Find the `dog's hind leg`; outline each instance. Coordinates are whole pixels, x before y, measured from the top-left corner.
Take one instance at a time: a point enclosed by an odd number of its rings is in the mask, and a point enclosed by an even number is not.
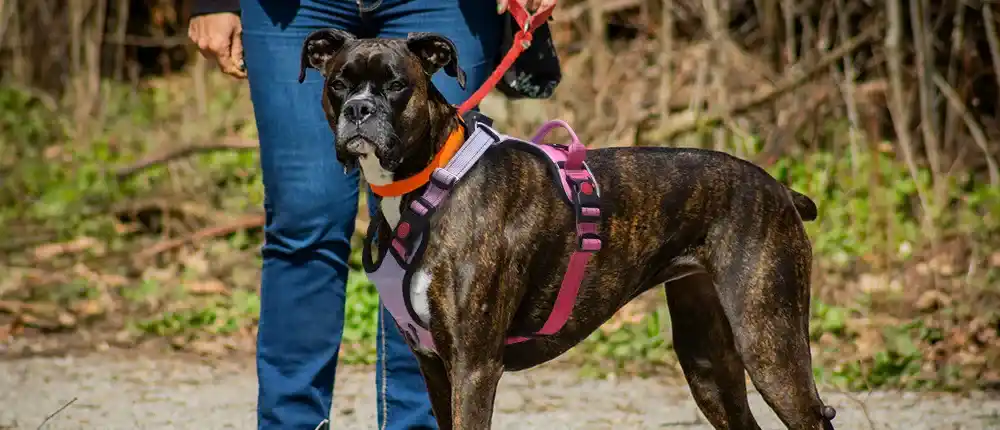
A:
[[[744,367],[737,351],[729,322],[719,301],[715,287],[709,274],[700,273],[667,283],[665,287],[673,330],[674,347],[696,403],[715,429],[761,430],[752,414],[747,400]]]
[[[752,250],[759,255],[739,256],[732,261],[755,261],[755,263],[730,268],[724,280],[729,288],[720,291],[732,322],[737,346],[749,376],[765,401],[788,428],[799,430],[832,430],[833,408],[824,405],[819,396],[814,380],[808,334],[811,260],[810,246],[803,230],[780,240],[776,239],[767,244],[739,244],[737,249]]]

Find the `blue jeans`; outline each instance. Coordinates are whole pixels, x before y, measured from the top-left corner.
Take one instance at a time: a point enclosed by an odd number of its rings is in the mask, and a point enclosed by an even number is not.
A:
[[[501,22],[492,0],[362,0],[363,5],[374,10],[361,13],[356,0],[242,0],[243,37],[248,77],[258,130],[265,196],[266,220],[262,275],[261,308],[257,352],[259,429],[312,430],[329,416],[337,359],[344,322],[345,288],[358,194],[358,171],[345,172],[334,156],[334,137],[321,106],[322,76],[310,68],[305,83],[297,83],[302,43],[306,35],[315,29],[335,27],[362,37],[403,37],[414,31],[433,31],[447,36],[457,45],[459,62],[469,78],[466,90],[461,89],[453,79],[440,72],[432,81],[449,101],[458,104],[470,96],[492,71],[499,44]],[[425,387],[416,360],[383,307],[379,316],[377,363],[378,423],[380,429],[436,429]]]

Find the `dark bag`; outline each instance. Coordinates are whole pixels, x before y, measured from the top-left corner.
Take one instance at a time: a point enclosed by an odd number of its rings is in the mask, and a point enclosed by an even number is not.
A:
[[[550,98],[561,79],[561,68],[549,26],[545,22],[533,32],[531,45],[515,61],[502,77],[496,87],[499,91],[509,98],[514,99],[530,98],[537,99]],[[500,56],[497,60],[497,65],[510,49],[514,41],[514,36],[519,29],[516,21],[510,14],[505,14]]]

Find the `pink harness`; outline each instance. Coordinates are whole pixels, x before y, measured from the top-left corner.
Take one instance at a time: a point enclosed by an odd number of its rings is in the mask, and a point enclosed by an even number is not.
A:
[[[411,303],[410,286],[414,270],[427,246],[427,236],[431,216],[449,195],[452,188],[475,164],[490,147],[497,146],[510,146],[536,154],[547,160],[554,179],[564,194],[565,201],[573,208],[576,218],[577,248],[572,254],[553,308],[542,328],[533,334],[522,336],[508,336],[506,343],[513,344],[557,333],[570,318],[590,257],[602,248],[602,240],[598,235],[598,227],[601,220],[600,193],[596,180],[585,163],[586,149],[570,126],[560,119],[545,123],[530,142],[501,134],[485,124],[474,122],[475,129],[457,153],[445,167],[436,169],[425,192],[402,211],[400,221],[393,232],[390,246],[385,247],[390,259],[383,252],[377,265],[372,262],[371,246],[376,236],[377,223],[372,223],[364,243],[363,260],[369,279],[376,285],[382,302],[394,319],[409,343],[430,350],[435,350],[428,321],[423,321],[414,311]],[[555,127],[566,128],[572,139],[570,146],[537,144]]]

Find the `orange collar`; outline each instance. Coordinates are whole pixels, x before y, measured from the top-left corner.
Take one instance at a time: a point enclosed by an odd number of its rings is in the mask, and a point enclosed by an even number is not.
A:
[[[404,195],[413,191],[428,183],[434,170],[447,164],[455,154],[461,147],[465,140],[464,129],[459,119],[459,125],[451,133],[443,146],[438,152],[427,167],[416,174],[407,178],[389,183],[384,185],[370,185],[371,190],[377,195],[381,197],[396,197]]]

